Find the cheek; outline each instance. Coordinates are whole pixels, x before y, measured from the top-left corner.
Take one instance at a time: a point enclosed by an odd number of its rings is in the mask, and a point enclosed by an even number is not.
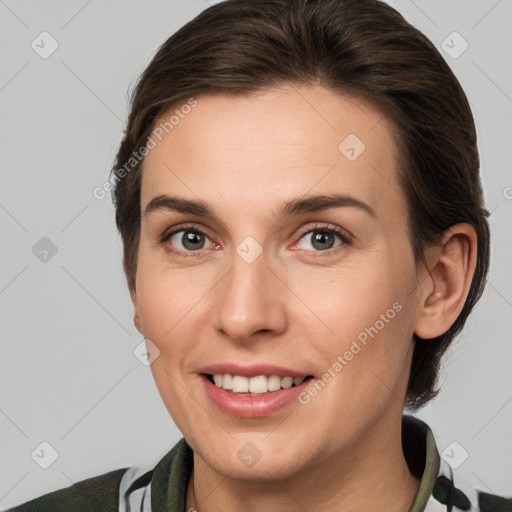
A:
[[[396,310],[403,306],[405,293],[412,285],[407,281],[413,276],[408,272],[406,262],[400,267],[404,270],[398,275],[393,269],[393,265],[386,263],[386,254],[379,253],[379,257],[369,258],[355,258],[349,263],[340,265],[338,269],[330,268],[310,268],[306,275],[303,268],[296,268],[288,277],[298,301],[292,297],[293,302],[297,307],[290,307],[289,312],[295,322],[304,323],[304,318],[312,317],[319,329],[323,328],[325,335],[333,339],[345,340],[355,338],[360,333],[378,322],[378,329],[384,321],[387,329],[400,315]]]
[[[197,341],[205,336],[201,332],[206,328],[211,316],[211,304],[213,289],[221,277],[211,271],[206,264],[203,269],[198,266],[187,269],[170,268],[161,262],[142,257],[140,261],[138,280],[137,301],[143,335],[154,343],[160,350],[160,357],[151,365],[156,369],[163,365],[167,368],[186,365]]]
[[[299,311],[304,314],[304,305],[290,308],[291,322],[301,326],[308,339],[312,341],[313,358],[320,362],[320,371],[328,371],[338,362],[337,366],[332,371],[336,372],[338,393],[354,393],[365,399],[376,393],[395,388],[396,381],[401,375],[411,342],[415,307],[410,292],[414,285],[415,274],[412,262],[405,253],[400,257],[390,252],[380,251],[364,261],[360,259],[344,266],[335,272],[331,269],[318,269],[309,271],[307,279],[303,276],[294,281],[297,297],[304,297],[308,307],[307,316],[295,315]],[[337,356],[343,357],[341,364]]]

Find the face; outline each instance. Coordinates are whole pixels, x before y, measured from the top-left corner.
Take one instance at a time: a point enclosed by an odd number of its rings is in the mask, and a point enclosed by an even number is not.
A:
[[[137,327],[159,354],[150,366],[163,401],[181,432],[201,459],[221,474],[252,480],[285,477],[378,442],[401,417],[412,353],[418,277],[408,234],[406,204],[397,180],[395,150],[389,122],[373,107],[318,86],[299,88],[286,86],[249,96],[205,95],[174,124],[144,159],[141,196],[141,227],[136,286],[132,293]],[[223,389],[210,381],[207,375],[214,374],[218,383],[245,395]],[[168,121],[175,108],[156,123]],[[297,379],[291,389],[289,376]]]

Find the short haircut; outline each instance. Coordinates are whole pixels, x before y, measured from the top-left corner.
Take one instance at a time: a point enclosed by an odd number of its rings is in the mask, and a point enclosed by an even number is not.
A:
[[[417,266],[424,261],[424,251],[428,246],[439,243],[446,230],[456,223],[467,222],[475,228],[477,236],[477,265],[467,298],[459,317],[444,334],[425,342],[414,333],[415,345],[405,405],[416,411],[439,393],[436,387],[441,359],[483,292],[489,265],[490,236],[479,173],[479,161],[474,120],[465,94],[458,80],[433,44],[389,5],[379,0],[225,0],[206,9],[172,35],[159,49],[140,77],[132,94],[127,126],[111,173],[117,226],[123,241],[123,264],[129,288],[134,290],[140,232],[141,210],[140,198],[143,158],[133,159],[146,145],[156,120],[171,108],[203,94],[226,93],[236,95],[246,95],[281,85],[320,85],[340,94],[372,104],[390,120],[397,151],[397,176],[408,208],[409,236]]]

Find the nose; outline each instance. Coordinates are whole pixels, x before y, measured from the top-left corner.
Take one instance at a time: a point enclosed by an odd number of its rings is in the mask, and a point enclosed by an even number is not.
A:
[[[284,332],[287,326],[287,319],[285,307],[287,296],[287,289],[284,283],[284,276],[279,276],[279,270],[268,261],[265,253],[260,254],[254,261],[249,262],[235,252],[232,259],[231,267],[217,288],[218,292],[216,297],[217,329],[238,343],[251,343],[263,337],[272,338]]]

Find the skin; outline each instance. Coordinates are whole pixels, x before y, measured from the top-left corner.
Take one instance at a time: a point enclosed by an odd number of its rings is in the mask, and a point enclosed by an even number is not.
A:
[[[421,482],[410,474],[401,447],[401,421],[412,355],[414,332],[427,340],[445,332],[462,310],[476,264],[476,235],[469,224],[453,225],[442,245],[426,252],[428,268],[416,266],[407,232],[407,209],[396,175],[395,146],[388,120],[372,106],[318,86],[284,86],[248,96],[206,95],[197,97],[198,105],[146,155],[142,177],[141,212],[155,195],[168,194],[206,201],[218,216],[217,220],[161,209],[142,216],[136,287],[131,292],[136,328],[161,351],[150,367],[167,410],[194,451],[194,468],[187,495],[187,506],[201,511],[356,511],[381,510],[408,511]],[[208,398],[196,371],[205,364],[234,361],[242,365],[261,362],[280,365],[320,378],[365,328],[372,326],[396,302],[403,307],[323,389],[305,405],[297,403],[264,418],[242,419],[222,413]],[[346,193],[372,206],[375,217],[356,207],[340,207],[276,219],[271,214],[288,200],[302,195]],[[188,230],[200,229],[205,233],[203,249],[194,250],[182,245],[182,232],[163,243],[160,236],[185,223],[194,224]],[[325,226],[347,230],[353,235],[347,244],[333,235],[331,246],[317,248],[313,236]],[[235,248],[249,235],[264,249],[260,256],[250,264],[238,255]],[[337,147],[352,132],[365,144],[365,150],[352,162]],[[262,457],[253,467],[246,467],[236,455],[248,441],[256,446]]]

